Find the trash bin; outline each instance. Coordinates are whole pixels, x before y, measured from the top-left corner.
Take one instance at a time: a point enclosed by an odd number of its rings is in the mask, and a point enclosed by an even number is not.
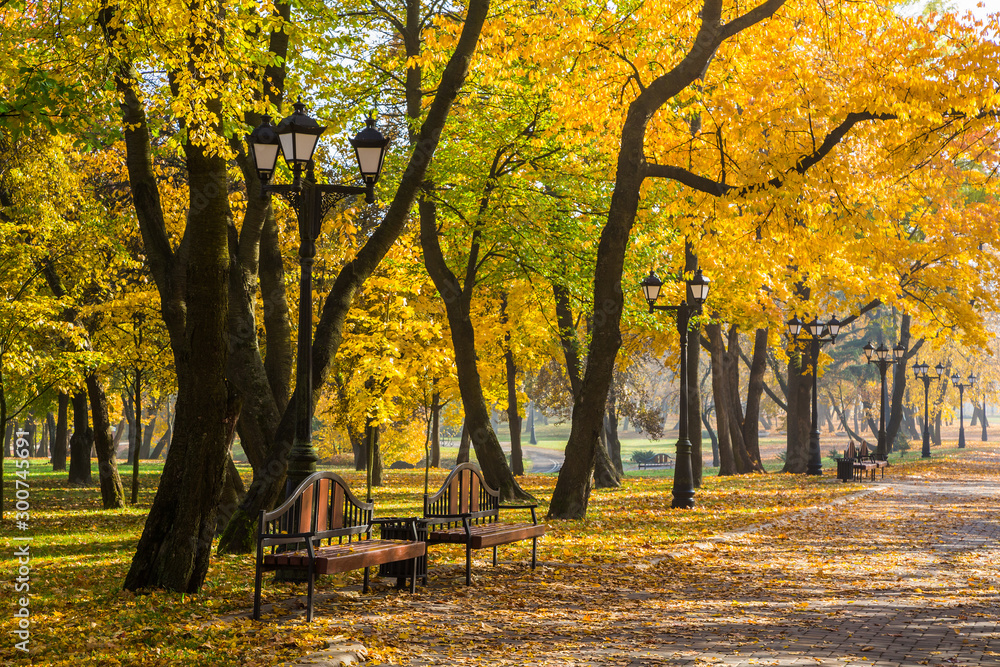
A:
[[[853,459],[842,458],[837,460],[837,478],[844,482],[854,481]]]
[[[416,522],[418,541],[426,541],[426,526],[415,517],[385,517],[380,519],[380,535],[381,539],[413,541],[413,533],[410,525]],[[410,575],[410,561],[400,561],[379,565],[378,577],[397,577],[397,586],[401,587],[405,586],[405,581]],[[427,573],[426,555],[418,558],[416,565],[416,577],[426,579]]]

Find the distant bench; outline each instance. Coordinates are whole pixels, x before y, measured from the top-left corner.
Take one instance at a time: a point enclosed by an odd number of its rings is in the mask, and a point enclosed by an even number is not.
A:
[[[845,452],[843,458],[837,460],[838,470],[838,478],[845,482],[850,481],[862,481],[866,476],[874,481],[876,470],[881,471],[881,477],[884,478],[884,471],[889,465],[887,460],[877,459],[875,453],[870,451],[867,441],[862,440],[860,451],[856,447],[855,443],[851,441],[848,448]]]
[[[476,464],[470,462],[459,465],[450,472],[440,489],[433,494],[424,496],[424,514],[423,527],[426,531],[426,542],[428,546],[435,544],[463,544],[466,548],[466,584],[471,585],[471,554],[474,549],[493,548],[493,565],[497,566],[497,546],[532,539],[531,568],[535,569],[537,561],[537,541],[546,531],[546,525],[537,523],[536,504],[500,505],[499,490],[493,489],[486,484],[481,471]],[[512,523],[500,522],[499,509],[530,509],[532,523]]]
[[[369,585],[369,567],[402,561],[410,562],[406,572],[411,576],[410,592],[415,592],[417,559],[426,554],[426,543],[417,540],[416,519],[409,519],[409,530],[404,532],[412,536],[411,540],[371,539],[373,525],[393,526],[399,534],[400,519],[373,519],[373,503],[360,501],[350,490],[345,481],[334,472],[317,472],[307,477],[281,506],[270,512],[262,511],[260,515],[257,546],[253,619],[260,620],[262,573],[268,570],[289,570],[307,573],[308,582],[307,621],[313,621],[313,597],[315,576],[319,574],[334,574],[364,568],[363,592],[367,592]],[[305,546],[292,552],[287,547]]]
[[[674,461],[669,454],[661,453],[655,455],[650,461],[638,463],[638,469],[667,468],[674,468]]]

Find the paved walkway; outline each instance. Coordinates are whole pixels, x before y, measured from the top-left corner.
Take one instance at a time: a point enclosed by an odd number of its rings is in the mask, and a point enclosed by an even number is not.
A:
[[[658,561],[636,567],[614,565],[577,567],[548,562],[533,574],[521,563],[501,564],[499,573],[480,561],[472,588],[461,585],[462,568],[438,568],[439,576],[415,596],[397,595],[378,608],[340,598],[325,612],[351,619],[372,641],[383,660],[412,665],[814,665],[835,666],[1000,665],[1000,481],[988,479],[885,479],[847,502],[681,548]],[[336,659],[317,655],[298,664],[337,664],[355,654],[338,649]]]

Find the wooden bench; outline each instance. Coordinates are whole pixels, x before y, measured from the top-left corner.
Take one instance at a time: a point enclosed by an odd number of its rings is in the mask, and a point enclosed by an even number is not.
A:
[[[655,455],[651,461],[638,463],[638,470],[657,468],[674,468],[674,462],[670,454],[660,453]]]
[[[415,591],[417,559],[426,554],[426,543],[417,540],[416,518],[411,519],[412,540],[372,539],[372,527],[382,522],[373,518],[373,503],[360,501],[350,490],[345,481],[334,472],[315,472],[306,479],[281,506],[270,512],[261,511],[258,529],[253,619],[260,620],[262,572],[270,570],[278,570],[305,573],[308,583],[307,620],[312,622],[315,575],[340,573],[364,568],[363,592],[367,592],[369,585],[369,567],[400,561],[410,561],[411,592]],[[397,526],[400,519],[387,519]]]
[[[536,504],[512,505],[500,505],[498,492],[487,485],[478,466],[473,463],[463,463],[451,471],[440,490],[433,494],[424,496],[424,523],[427,544],[464,544],[466,548],[466,584],[471,585],[471,554],[473,550],[493,547],[493,565],[497,566],[497,546],[528,539],[532,540],[531,568],[535,569],[537,561],[537,539],[546,532],[546,525],[537,523]],[[532,523],[507,523],[499,521],[499,509],[530,509]]]
[[[867,470],[870,470],[871,479],[874,480],[876,470],[881,470],[881,478],[884,478],[884,471],[889,465],[887,460],[876,459],[876,453],[869,449],[867,441],[862,440],[861,448],[858,456],[858,460],[864,463]]]

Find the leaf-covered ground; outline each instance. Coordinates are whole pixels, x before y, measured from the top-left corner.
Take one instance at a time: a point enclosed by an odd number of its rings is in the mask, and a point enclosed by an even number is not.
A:
[[[316,621],[307,625],[302,615],[303,586],[266,582],[267,621],[259,624],[245,618],[252,604],[252,556],[215,558],[204,590],[196,596],[158,592],[138,597],[119,589],[142,525],[144,508],[103,513],[96,489],[72,489],[38,461],[32,473],[32,525],[20,535],[32,535],[30,654],[15,650],[13,601],[0,620],[0,662],[5,665],[270,665],[294,660],[332,644],[357,643],[367,648],[372,663],[517,665],[568,664],[795,664],[801,658],[811,664],[872,664],[955,664],[946,650],[920,648],[912,663],[889,659],[914,637],[913,622],[900,608],[927,615],[925,627],[946,630],[945,639],[983,657],[1000,648],[997,638],[975,623],[997,624],[997,552],[996,484],[1000,484],[1000,456],[995,448],[978,444],[964,453],[893,466],[883,483],[841,484],[828,472],[821,478],[775,474],[707,480],[693,511],[670,510],[670,479],[630,479],[620,491],[594,493],[588,521],[554,523],[540,546],[541,566],[533,572],[527,567],[528,545],[501,547],[501,565],[494,570],[485,551],[474,562],[474,586],[463,586],[463,553],[457,548],[433,547],[430,584],[415,595],[394,590],[389,579],[362,597],[357,573],[320,580]],[[415,515],[423,489],[422,472],[395,472],[375,495],[379,515]],[[4,520],[0,574],[4,601],[13,600],[16,568],[11,516]],[[525,484],[545,505],[555,477],[527,477]],[[969,490],[951,482],[975,479],[979,490]],[[153,485],[156,471],[148,472],[143,488]],[[439,470],[430,483],[434,489],[445,473]],[[919,635],[928,643],[937,635],[929,630]],[[350,478],[356,489],[362,489],[362,477]]]

